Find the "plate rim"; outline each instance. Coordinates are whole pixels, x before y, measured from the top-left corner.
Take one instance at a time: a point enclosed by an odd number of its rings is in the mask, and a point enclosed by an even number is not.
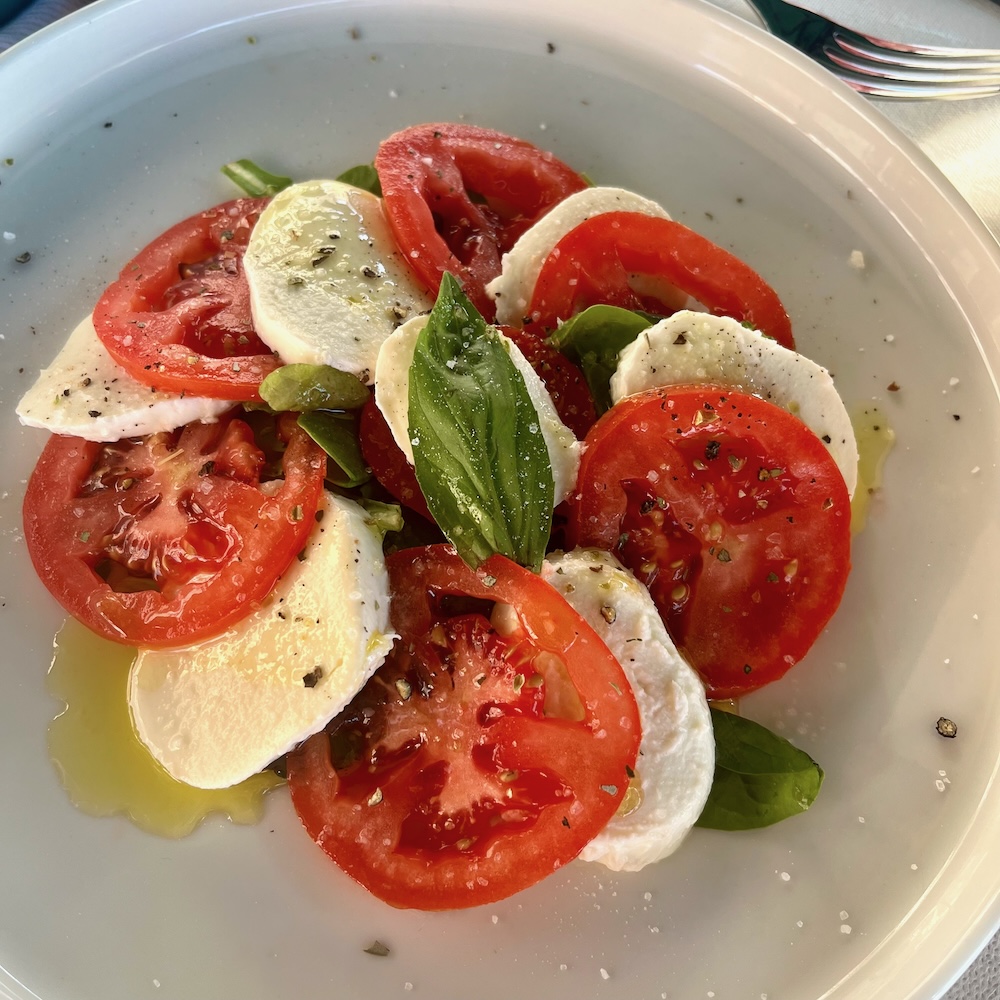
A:
[[[811,95],[824,91],[845,114],[894,148],[915,170],[910,196],[921,192],[936,201],[935,211],[948,215],[965,233],[976,256],[992,270],[993,278],[1000,278],[1000,245],[981,219],[929,157],[864,98],[829,77],[825,71],[765,31],[733,13],[698,0],[618,0],[634,16],[646,16],[657,23],[670,16],[711,23],[729,37],[747,43],[781,63],[804,84],[803,106]],[[49,53],[94,33],[117,29],[117,22],[153,7],[157,0],[98,0],[19,43],[0,56],[0,82],[32,71],[31,64],[51,58]],[[949,988],[1000,927],[1000,870],[988,898],[983,899],[965,933],[950,939],[950,946],[938,964],[910,994],[922,997],[927,986],[937,997]],[[301,3],[283,3],[278,0],[221,0],[212,7],[212,17],[218,18],[223,11],[239,12],[248,24],[294,6],[300,9],[350,6],[367,13],[378,8],[414,8],[414,0],[307,0]],[[468,11],[537,13],[537,2],[517,0],[420,0],[419,7],[432,7],[441,12]],[[593,11],[605,10],[599,0],[549,0],[544,15],[555,23],[584,6]],[[916,243],[922,230],[930,233],[931,222],[915,218],[901,201],[888,209]],[[1000,341],[1000,311],[986,324],[969,317],[969,325],[993,340],[994,350]],[[605,14],[602,26],[624,45],[627,17],[613,18]],[[935,269],[952,294],[963,282],[953,266]],[[175,15],[180,22],[203,6],[194,0],[178,0]],[[647,38],[632,41],[650,55],[657,32],[650,31]],[[997,797],[997,780],[1000,764],[997,760],[985,796]],[[927,903],[932,885],[916,905]],[[811,135],[815,142],[823,137],[818,128]],[[872,959],[888,941],[868,954]]]

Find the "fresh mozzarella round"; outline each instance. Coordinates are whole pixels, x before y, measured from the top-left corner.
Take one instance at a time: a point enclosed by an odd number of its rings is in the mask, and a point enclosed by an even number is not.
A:
[[[397,250],[378,197],[356,187],[333,180],[314,180],[292,185],[273,197],[255,225],[244,258],[255,328],[261,340],[287,363],[325,364],[356,375],[368,383],[380,344],[402,321],[431,307],[432,301]]]
[[[591,217],[609,212],[626,211],[669,219],[668,213],[656,202],[622,188],[594,186],[574,193],[555,206],[521,236],[503,257],[501,274],[487,285],[487,291],[496,301],[496,322],[503,325],[521,325],[543,263],[563,236]]]
[[[621,352],[618,367],[610,382],[613,402],[653,387],[706,382],[728,386],[763,398],[796,414],[826,445],[841,471],[851,496],[857,484],[858,449],[850,417],[827,369],[730,318],[683,310],[649,328]]]
[[[40,372],[38,379],[17,404],[16,412],[22,424],[92,441],[107,442],[174,429],[192,421],[212,422],[233,406],[232,402],[156,390],[135,380],[112,358],[96,334],[91,317],[87,317],[73,331],[51,364]]]
[[[388,337],[379,352],[375,370],[375,401],[386,420],[394,439],[410,465],[415,464],[409,430],[409,373],[417,338],[427,322],[427,316],[418,316],[406,322]],[[514,343],[501,334],[512,361],[524,379],[527,390],[539,417],[539,427],[548,449],[554,484],[555,500],[557,504],[567,497],[575,486],[582,446],[573,433],[559,418],[545,385]]]
[[[129,673],[128,699],[137,735],[173,778],[200,788],[225,788],[249,777],[317,731],[344,708],[388,654],[393,641],[388,615],[390,599],[380,537],[367,523],[364,509],[352,501],[327,493],[321,505],[322,514],[300,559],[294,560],[261,607],[222,635],[189,648],[140,650]]]
[[[600,862],[615,871],[636,871],[665,857],[676,850],[702,812],[714,779],[715,741],[709,708],[700,678],[677,651],[646,588],[610,554],[596,550],[582,549],[550,556],[543,565],[542,574],[596,631],[621,664],[636,697],[643,732],[633,782],[622,806],[602,832],[584,848],[580,859]]]

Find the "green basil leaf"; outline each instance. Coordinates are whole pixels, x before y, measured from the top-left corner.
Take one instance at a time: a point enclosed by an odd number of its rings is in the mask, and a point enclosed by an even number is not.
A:
[[[716,744],[716,766],[714,782],[704,810],[696,825],[715,829],[742,830],[764,827],[807,810],[818,795],[824,776],[822,768],[804,752],[763,726],[734,714],[711,708]]]
[[[384,539],[387,533],[403,531],[404,521],[401,505],[392,503],[387,503],[371,499],[362,498],[357,501],[364,509],[366,513],[366,523]]]
[[[338,176],[336,180],[365,190],[377,196],[382,197],[381,184],[374,166],[370,164],[363,164],[348,169]]]
[[[251,197],[268,197],[273,196],[293,183],[291,178],[269,173],[249,159],[241,159],[226,164],[221,168],[222,172]]]
[[[609,305],[597,305],[586,309],[558,327],[549,338],[549,342],[580,367],[586,379],[599,415],[611,407],[609,382],[617,367],[619,353],[655,320],[644,314]]]
[[[451,275],[445,274],[435,306],[417,340],[409,375],[409,431],[413,446],[416,476],[437,524],[469,565],[475,567],[496,552],[536,571],[540,569],[551,528],[554,499],[553,477],[548,451],[540,429],[538,413],[497,329],[488,326]]]
[[[298,423],[309,435],[333,460],[334,468],[328,463],[327,478],[331,483],[342,488],[354,488],[367,482],[371,477],[371,471],[365,462],[361,451],[358,434],[358,422],[355,414],[325,410],[315,410],[299,414]]]
[[[320,409],[341,410],[351,410],[360,408],[367,402],[371,391],[354,375],[326,365],[300,364],[290,364],[277,369],[269,374],[262,382],[259,391],[262,399],[275,411],[297,411],[302,412]]]

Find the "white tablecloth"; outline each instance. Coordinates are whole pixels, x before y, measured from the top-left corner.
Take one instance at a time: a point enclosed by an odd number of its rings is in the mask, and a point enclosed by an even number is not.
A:
[[[1000,239],[1000,96],[971,101],[953,102],[873,102],[901,131],[913,140],[941,169]],[[808,0],[809,7],[851,26],[880,36],[921,43],[970,44],[1000,48],[1000,5],[989,0],[827,0]],[[1000,996],[1000,935],[993,939],[942,1000],[998,1000]],[[6,26],[0,27],[0,52],[24,37],[85,4],[89,0],[38,0]],[[744,0],[705,0],[757,24],[759,20]]]

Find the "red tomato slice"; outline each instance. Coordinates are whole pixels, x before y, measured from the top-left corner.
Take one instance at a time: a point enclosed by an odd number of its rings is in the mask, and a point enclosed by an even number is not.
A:
[[[177,223],[147,246],[122,269],[118,279],[105,290],[94,310],[94,323],[98,336],[117,362],[137,380],[160,389],[238,401],[259,400],[258,388],[263,378],[281,364],[254,332],[248,288],[242,261],[250,233],[268,199],[242,198],[222,204]]]
[[[495,555],[474,572],[446,545],[401,551],[388,559],[393,598],[391,619],[400,636],[392,654],[344,714],[288,758],[292,802],[309,834],[343,870],[380,898],[396,906],[432,910],[466,907],[497,901],[535,883],[576,856],[613,815],[624,794],[638,750],[640,724],[634,698],[619,665],[594,632],[545,581],[503,557]],[[501,637],[474,605],[497,601],[514,605],[519,623],[512,636]]]
[[[73,437],[51,436],[29,480],[22,509],[27,547],[39,578],[66,610],[97,633],[115,641],[142,646],[184,645],[217,633],[255,609],[305,543],[314,521],[323,485],[325,453],[291,422],[283,433],[288,442],[282,461],[284,481],[261,484],[264,456],[245,421],[229,416],[214,424],[193,423],[178,431],[102,445]]]
[[[676,310],[676,289],[699,300],[710,312],[748,322],[790,349],[795,349],[789,318],[777,294],[749,265],[701,235],[674,221],[630,212],[612,212],[591,217],[565,235],[542,265],[527,313],[534,329],[550,330],[590,305],[605,304],[666,315]]]
[[[359,432],[362,454],[376,479],[396,500],[425,517],[429,521],[434,522],[419,484],[414,470],[397,444],[385,419],[372,397],[365,404],[361,411]]]
[[[514,342],[546,386],[559,417],[578,439],[583,439],[597,419],[595,404],[583,373],[564,355],[545,341],[521,328],[500,326],[502,333]]]
[[[587,186],[585,180],[550,153],[542,151],[527,142],[490,129],[460,124],[426,124],[405,129],[382,141],[375,160],[388,221],[404,257],[428,290],[437,295],[443,273],[454,273],[477,308],[489,321],[495,314],[495,305],[483,287],[501,272],[500,257],[529,226],[565,197]]]
[[[619,402],[600,419],[586,439],[579,480],[579,499],[571,506],[570,542],[612,550],[646,584],[677,647],[701,675],[711,698],[733,698],[779,678],[806,653],[839,605],[850,564],[850,504],[843,477],[823,443],[793,415],[761,399],[723,388],[700,386],[650,390]]]

